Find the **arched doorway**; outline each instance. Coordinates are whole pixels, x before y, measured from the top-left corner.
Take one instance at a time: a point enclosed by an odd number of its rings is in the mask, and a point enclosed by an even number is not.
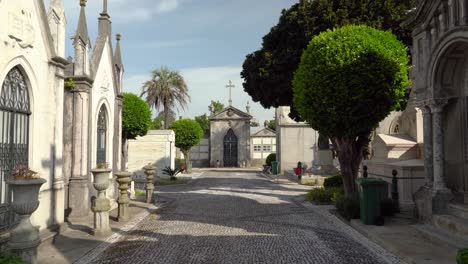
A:
[[[5,182],[11,177],[12,172],[17,166],[22,165],[29,166],[29,119],[31,114],[30,107],[30,101],[26,79],[22,72],[18,67],[14,67],[7,75],[2,85],[0,97],[0,176],[1,180],[0,197],[0,231],[10,227],[15,217],[9,208],[10,196],[8,186]]]
[[[229,129],[224,138],[224,167],[237,167],[238,165],[238,139],[233,130]]]
[[[444,175],[447,186],[453,191],[456,196],[457,201],[468,203],[468,43],[462,41],[451,44],[439,61],[434,76],[434,98],[449,98],[448,103],[443,112],[443,122],[442,126],[444,141]]]
[[[106,105],[102,105],[99,111],[98,119],[97,124],[97,144],[96,163],[99,164],[106,163],[107,161],[107,110],[105,106]]]

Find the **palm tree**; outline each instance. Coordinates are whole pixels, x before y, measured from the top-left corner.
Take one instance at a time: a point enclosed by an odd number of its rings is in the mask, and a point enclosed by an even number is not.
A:
[[[172,71],[166,67],[162,67],[152,71],[152,78],[143,84],[143,91],[141,96],[146,95],[146,101],[149,106],[158,110],[162,108],[164,113],[164,129],[167,129],[169,125],[169,119],[171,111],[178,105],[184,110],[188,102],[190,102],[190,97],[188,93],[188,89],[183,77],[182,77],[178,71]]]

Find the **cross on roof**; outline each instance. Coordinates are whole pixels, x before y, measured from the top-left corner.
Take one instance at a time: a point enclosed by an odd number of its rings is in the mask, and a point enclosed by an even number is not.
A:
[[[235,87],[235,84],[234,86],[232,82],[230,79],[228,85],[226,85],[226,88],[229,88],[229,106],[232,106],[232,98],[231,89]]]

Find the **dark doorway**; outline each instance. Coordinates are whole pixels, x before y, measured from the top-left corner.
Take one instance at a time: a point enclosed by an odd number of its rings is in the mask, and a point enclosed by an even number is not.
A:
[[[238,140],[232,129],[229,129],[227,133],[224,138],[224,167],[237,167],[238,165]]]

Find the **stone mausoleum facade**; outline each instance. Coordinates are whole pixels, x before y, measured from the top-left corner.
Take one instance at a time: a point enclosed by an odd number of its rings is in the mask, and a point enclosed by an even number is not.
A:
[[[464,230],[461,228],[463,221],[458,217],[463,217],[463,211],[467,211],[468,206],[468,0],[420,0],[417,5],[406,25],[413,29],[413,43],[414,83],[413,90],[416,102],[423,115],[425,184],[415,195],[415,201],[419,216],[422,220],[430,220],[439,227],[446,223],[458,230]]]
[[[244,167],[249,165],[251,159],[250,150],[250,124],[252,116],[232,106],[228,106],[219,113],[210,116],[210,166],[215,167]]]
[[[107,12],[107,0],[103,0],[103,9],[98,19],[99,29],[97,39],[93,44],[93,51],[88,34],[84,0],[76,1],[76,8],[81,8],[77,29],[71,41],[66,38],[66,20],[63,0],[50,0],[47,10],[43,0],[0,1],[0,185],[0,244],[9,238],[8,232],[15,223],[15,217],[10,208],[11,196],[7,182],[12,176],[12,171],[20,165],[25,165],[37,172],[39,176],[47,181],[41,188],[39,196],[40,200],[39,208],[31,217],[32,224],[41,230],[59,228],[64,223],[66,215],[71,219],[85,217],[91,213],[90,208],[93,187],[90,172],[99,163],[105,162],[115,171],[120,168],[121,136],[121,92],[123,68],[118,35],[115,48],[112,41],[110,16]],[[74,58],[65,59],[65,47],[68,43],[74,46]],[[114,198],[117,194],[115,187],[110,187],[107,193],[110,198]]]

